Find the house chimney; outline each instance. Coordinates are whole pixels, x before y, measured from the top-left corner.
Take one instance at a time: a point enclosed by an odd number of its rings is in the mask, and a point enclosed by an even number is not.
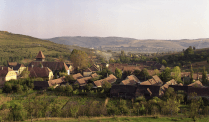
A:
[[[34,66],[35,65],[32,65],[32,69]]]
[[[3,66],[2,69],[3,71]]]
[[[41,68],[43,68],[43,65],[41,65]]]

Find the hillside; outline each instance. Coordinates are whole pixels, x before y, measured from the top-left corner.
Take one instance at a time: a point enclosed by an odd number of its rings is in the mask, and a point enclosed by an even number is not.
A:
[[[132,38],[112,37],[85,37],[78,36],[74,37],[57,37],[49,39],[47,40],[49,40],[56,43],[68,45],[75,45],[89,48],[94,47],[95,49],[100,48],[101,45],[104,49],[108,49],[117,50],[116,47],[118,47],[121,49],[125,50],[125,47],[130,47],[134,48],[135,47],[140,47],[136,49],[135,50],[142,52],[147,50],[155,52],[164,51],[180,51],[189,47],[190,46],[195,46],[197,50],[198,49],[205,48],[209,47],[209,39],[195,39],[189,40],[191,39],[173,40],[154,40],[150,39],[144,40],[140,40]]]
[[[37,54],[39,50],[43,50],[42,51],[47,59],[45,60],[53,60],[53,58],[58,58],[56,57],[62,56],[66,58],[68,58],[72,49],[77,49],[84,50],[89,53],[90,49],[88,49],[76,46],[71,46],[53,43],[53,42],[32,37],[24,35],[17,34],[13,34],[5,31],[0,31],[0,65],[1,65],[7,61],[18,61],[18,62],[24,59],[24,58],[33,59],[34,59]]]

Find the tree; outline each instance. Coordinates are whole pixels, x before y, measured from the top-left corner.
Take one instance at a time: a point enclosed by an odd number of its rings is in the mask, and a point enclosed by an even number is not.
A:
[[[171,79],[171,69],[168,67],[166,67],[166,68],[160,75],[161,80],[164,82],[170,81]]]
[[[203,67],[202,78],[202,82],[203,84],[207,84],[207,71],[205,71],[205,67]]]
[[[124,71],[122,74],[123,79],[127,78],[126,77],[131,75],[132,73],[129,69],[128,71]]]
[[[87,67],[89,63],[88,56],[84,51],[74,49],[71,54],[70,57],[70,59],[74,65],[77,69],[82,69]]]
[[[26,67],[22,72],[20,75],[21,76],[24,78],[29,78],[30,72],[29,70],[28,72],[28,67]]]
[[[166,60],[163,59],[162,62],[163,65],[167,66],[167,64]]]
[[[140,73],[142,71],[138,70],[134,70],[133,75],[135,75],[138,79],[140,75]]]
[[[181,70],[179,66],[177,66],[173,68],[174,76],[174,80],[178,82],[181,82]]]
[[[26,117],[26,112],[23,108],[22,104],[18,103],[14,103],[14,105],[10,107],[9,120],[18,121],[23,121]]]
[[[67,84],[65,89],[68,94],[71,94],[73,90],[73,87],[71,85]]]
[[[140,73],[140,77],[145,80],[147,80],[149,76],[149,74],[146,68],[142,69],[142,71]]]
[[[154,71],[155,75],[159,75],[159,73],[160,73],[158,69],[155,69]]]
[[[186,56],[194,54],[194,52],[192,48],[193,47],[191,47],[187,48],[184,52],[185,57]]]
[[[122,71],[116,67],[115,72],[115,76],[120,79],[121,79],[122,75]]]
[[[102,85],[102,87],[105,91],[106,93],[109,92],[110,89],[112,85],[110,84],[112,83],[110,83],[105,80]]]
[[[90,91],[92,89],[93,85],[92,83],[88,83],[85,87],[86,90]]]

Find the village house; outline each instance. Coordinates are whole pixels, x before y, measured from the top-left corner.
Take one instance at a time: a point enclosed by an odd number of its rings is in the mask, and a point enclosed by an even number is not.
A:
[[[93,64],[90,68],[85,69],[83,72],[83,76],[85,77],[89,76],[93,73],[98,72],[96,71],[100,71],[99,67],[97,65]]]
[[[22,64],[20,64],[16,62],[7,62],[8,66],[9,67],[14,70],[17,74],[18,75],[20,75],[22,72],[26,67]]]
[[[66,70],[67,74],[70,75],[70,71],[67,65],[63,62],[52,62],[44,61],[45,57],[42,52],[43,51],[39,51],[38,55],[36,57],[36,61],[31,62],[29,65],[29,67],[39,67],[44,66],[42,67],[47,67],[52,70],[53,74],[57,73],[61,71]]]
[[[88,80],[89,80],[93,77],[82,77],[84,78],[77,79],[75,83],[73,84],[79,84],[80,88],[83,88],[86,84],[87,86]]]
[[[188,85],[189,86],[201,88],[204,88],[203,84],[201,83],[203,82],[201,82],[199,80],[195,81],[195,82]]]
[[[44,66],[40,67],[27,67],[26,70],[28,70],[30,72],[29,77],[32,78],[44,78],[49,80],[53,79],[53,72],[47,67],[42,67]]]
[[[135,84],[140,83],[139,79],[134,75],[129,75],[131,76],[126,76],[128,77],[119,84],[121,85],[137,85]]]
[[[15,71],[8,67],[0,67],[0,86],[3,86],[5,82],[13,79],[16,80],[17,78],[17,73]]]
[[[156,75],[152,76],[152,78],[147,80],[148,81],[145,81],[139,84],[142,85],[155,85],[162,86],[163,84],[162,80]]]
[[[36,90],[40,90],[47,89],[49,87],[57,88],[55,87],[59,86],[64,83],[68,83],[65,81],[65,77],[62,77],[60,78],[47,81],[34,81],[34,89]]]
[[[75,80],[83,78],[83,76],[79,73],[73,75],[72,76]]]
[[[93,82],[94,84],[93,88],[101,88],[103,83],[105,82],[103,81],[106,81],[112,84],[118,79],[115,77],[115,76],[111,74],[111,76],[110,74],[107,78],[99,80]]]
[[[177,85],[178,83],[173,79],[167,82],[162,86],[160,88],[160,93],[161,97],[165,92],[167,88],[168,89],[170,85]]]

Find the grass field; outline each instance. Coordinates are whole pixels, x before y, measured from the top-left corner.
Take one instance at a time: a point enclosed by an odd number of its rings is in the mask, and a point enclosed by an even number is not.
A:
[[[33,121],[44,122],[48,121],[53,122],[84,122],[176,122],[174,121],[183,122],[193,122],[193,119],[189,118],[172,117],[161,117],[157,118],[153,117],[141,117],[135,116],[131,117],[123,116],[116,116],[112,117],[94,117],[90,118],[86,117],[74,118],[46,118],[46,121],[45,118],[34,119]],[[208,116],[207,118],[200,118],[196,119],[196,122],[208,122],[209,120]],[[28,120],[24,122],[31,121],[32,120]]]

